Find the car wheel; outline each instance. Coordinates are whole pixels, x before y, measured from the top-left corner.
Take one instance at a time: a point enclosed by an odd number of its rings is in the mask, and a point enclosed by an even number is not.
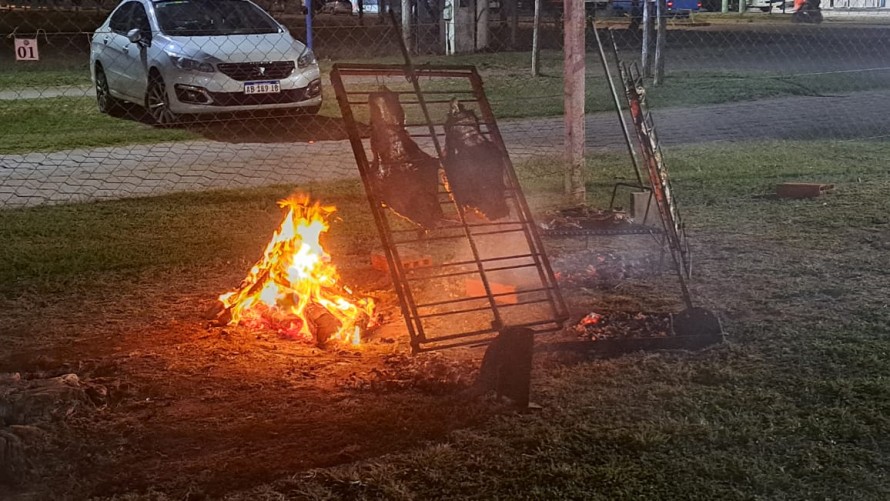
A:
[[[771,9],[771,7],[760,7],[759,9],[763,12],[769,12]]]
[[[110,93],[106,76],[101,66],[97,66],[95,70],[95,79],[97,106],[100,113],[107,114],[113,116],[119,116],[123,113],[121,103],[118,99],[113,97]]]
[[[145,100],[146,102],[146,108],[154,123],[160,127],[169,127],[175,125],[178,121],[178,116],[170,110],[169,103],[170,103],[163,79],[159,74],[155,73],[150,76]]]
[[[321,106],[322,105],[317,105],[313,106],[300,108],[301,113],[306,116],[315,116],[319,113]]]

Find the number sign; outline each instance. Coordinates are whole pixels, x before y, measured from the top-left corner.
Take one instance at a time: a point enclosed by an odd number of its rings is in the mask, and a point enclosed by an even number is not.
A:
[[[35,61],[39,60],[39,54],[38,50],[37,39],[26,39],[16,38],[14,46],[15,49],[16,61]]]

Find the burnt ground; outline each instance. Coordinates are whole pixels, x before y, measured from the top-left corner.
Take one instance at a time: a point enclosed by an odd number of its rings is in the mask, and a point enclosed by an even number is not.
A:
[[[78,499],[161,492],[176,498],[221,497],[224,493],[251,488],[298,472],[373,458],[445,439],[451,431],[479,426],[494,415],[515,410],[491,396],[471,398],[462,393],[474,382],[483,348],[470,348],[411,355],[405,330],[386,276],[367,267],[343,272],[345,280],[377,299],[385,322],[361,348],[333,345],[322,349],[282,338],[271,332],[254,332],[236,327],[214,327],[206,320],[218,294],[238,282],[243,271],[230,266],[226,272],[191,269],[150,275],[103,277],[101,286],[88,280],[48,295],[27,293],[4,302],[1,338],[11,342],[0,359],[0,415],[6,427],[0,435],[0,454],[7,462],[0,470],[0,497],[15,499]],[[599,267],[607,289],[651,273],[650,260],[623,261],[613,253],[592,253],[570,241],[561,243],[567,253],[555,252],[556,264],[579,252]],[[583,285],[597,274],[588,266],[567,269],[565,286]],[[582,316],[589,299],[581,290],[574,310]],[[576,338],[568,332],[555,337]]]
[[[234,328],[208,328],[204,315],[232,277],[182,271],[174,276],[129,278],[94,293],[73,292],[54,296],[50,302],[25,296],[8,305],[3,338],[16,338],[20,347],[2,358],[0,373],[19,373],[22,381],[5,389],[45,385],[47,379],[75,373],[87,398],[76,392],[59,392],[60,397],[20,413],[18,424],[43,429],[42,441],[19,444],[23,456],[7,494],[79,498],[156,490],[172,493],[200,492],[213,496],[311,467],[339,464],[397,451],[483,420],[495,410],[492,406],[457,399],[453,393],[471,383],[472,363],[438,354],[409,358],[400,323],[391,320],[377,335],[376,340],[359,349],[332,346],[324,350],[279,338],[274,333],[258,334]],[[15,400],[6,399],[6,408],[15,410]],[[385,313],[393,302],[383,297]]]

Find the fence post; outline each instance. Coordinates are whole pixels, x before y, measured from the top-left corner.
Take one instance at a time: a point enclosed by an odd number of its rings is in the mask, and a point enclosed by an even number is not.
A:
[[[412,23],[411,14],[411,0],[401,0],[401,14],[402,36],[405,46],[410,50],[413,45],[411,42],[411,27]]]
[[[666,9],[665,0],[657,0],[657,29],[655,55],[655,68],[654,85],[659,85],[663,83],[665,67],[664,57],[664,53],[666,46]]]
[[[651,0],[643,0],[643,14],[642,25],[643,23],[641,62],[643,75],[646,77],[652,77],[651,53],[650,55],[652,28],[652,13]]]
[[[533,31],[532,50],[532,76],[540,76],[540,54],[539,37],[540,17],[542,0],[535,0],[534,9]]]

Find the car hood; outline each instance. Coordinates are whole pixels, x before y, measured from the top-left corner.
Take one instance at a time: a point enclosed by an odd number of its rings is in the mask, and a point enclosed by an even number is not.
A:
[[[294,39],[287,33],[239,35],[190,37],[165,37],[164,50],[197,60],[212,62],[256,62],[286,60],[297,60],[305,49],[305,45]]]

